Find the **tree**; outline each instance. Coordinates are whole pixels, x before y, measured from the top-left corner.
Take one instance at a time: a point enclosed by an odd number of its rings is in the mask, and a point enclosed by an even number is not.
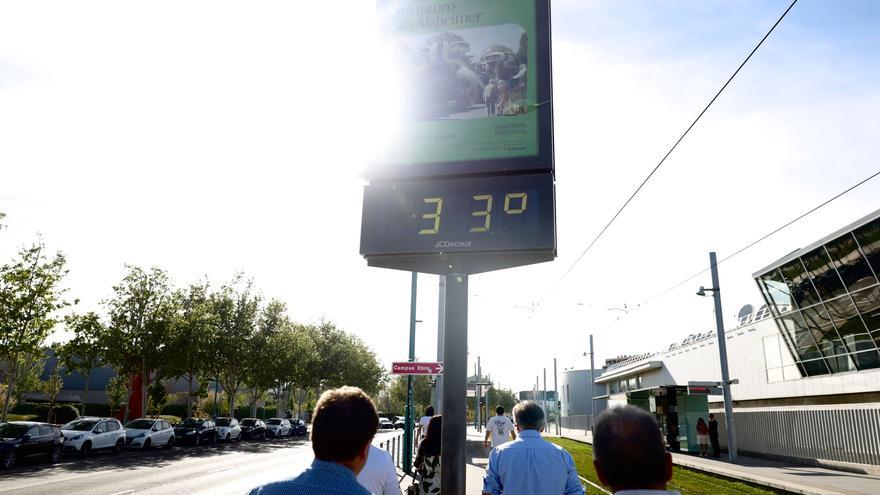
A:
[[[252,282],[244,280],[242,276],[237,276],[232,283],[223,287],[210,297],[213,314],[214,337],[210,343],[213,350],[211,357],[217,379],[228,397],[230,411],[235,411],[235,399],[243,385],[243,381],[250,369],[248,361],[249,351],[245,343],[252,339],[256,329],[260,298],[252,293]]]
[[[107,398],[111,413],[117,412],[124,408],[127,409],[127,405],[130,395],[130,381],[127,376],[117,375],[109,380],[107,387]]]
[[[158,418],[161,414],[162,410],[168,401],[168,392],[164,380],[156,379],[149,384],[147,388],[148,409],[148,413],[155,418]]]
[[[385,377],[383,368],[373,352],[358,338],[343,331],[330,322],[322,321],[319,327],[310,327],[310,333],[315,344],[318,361],[317,365],[312,367],[313,374],[309,376],[311,386],[318,389],[334,388],[345,385],[356,386],[361,388],[370,395],[375,395],[381,387]]]
[[[209,284],[206,279],[204,282],[193,284],[186,290],[179,290],[174,294],[177,309],[172,340],[175,351],[169,359],[169,373],[176,378],[186,377],[188,383],[187,402],[187,417],[192,417],[194,401],[208,392],[205,389],[207,385],[206,378],[208,368],[209,350],[207,343],[212,339],[213,323],[213,315],[209,298]],[[194,382],[197,382],[198,388],[194,389]]]
[[[82,315],[72,314],[65,319],[67,329],[74,334],[73,338],[58,349],[58,357],[68,371],[81,374],[85,381],[80,414],[86,416],[86,404],[88,397],[91,371],[100,364],[104,351],[102,347],[106,342],[105,335],[108,329],[101,321],[99,316],[94,311]]]
[[[39,241],[31,246],[20,250],[17,259],[0,267],[0,361],[5,362],[5,379],[6,391],[0,415],[0,422],[6,421],[11,399],[15,395],[17,383],[28,363],[26,359],[38,354],[44,341],[56,324],[53,314],[68,304],[62,298],[63,291],[59,284],[67,273],[65,256],[58,252],[51,260],[46,256],[44,243]]]
[[[432,402],[432,396],[431,377],[424,375],[413,376],[413,404],[415,414],[426,409]],[[384,411],[387,412],[403,412],[405,408],[407,396],[407,377],[404,375],[396,375],[391,381],[388,390],[394,411]]]
[[[174,308],[168,275],[165,271],[155,267],[147,271],[138,267],[126,265],[127,272],[121,283],[113,287],[114,297],[107,302],[110,324],[105,336],[106,359],[120,375],[128,377],[128,396],[125,402],[125,419],[128,420],[133,374],[140,373],[142,377],[142,397],[147,398],[147,384],[154,379],[162,379],[169,362],[169,338],[173,324]],[[144,401],[139,416],[146,416],[146,401]]]
[[[251,415],[256,417],[256,408],[257,402],[264,398],[267,392],[276,382],[277,377],[286,376],[284,367],[285,353],[288,349],[288,344],[278,337],[282,331],[290,326],[290,321],[286,313],[288,307],[282,302],[273,298],[261,312],[256,332],[250,340],[242,344],[247,347],[249,368],[243,381],[246,388],[246,397],[251,409]],[[278,414],[283,413],[279,403]]]
[[[60,362],[57,362],[53,370],[47,379],[41,383],[40,390],[47,395],[49,402],[49,409],[47,415],[47,423],[53,423],[54,421],[55,407],[58,397],[63,389],[63,381],[60,376]]]

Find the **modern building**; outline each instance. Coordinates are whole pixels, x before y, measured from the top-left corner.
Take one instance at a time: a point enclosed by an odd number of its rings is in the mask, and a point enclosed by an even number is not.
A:
[[[784,258],[753,274],[765,302],[756,309],[749,304],[743,307],[725,332],[730,378],[738,381],[731,385],[736,436],[740,452],[792,461],[880,473],[880,265],[880,210]],[[671,443],[683,450],[694,450],[695,421],[713,411],[719,421],[721,445],[726,444],[722,395],[712,384],[721,380],[717,340],[714,330],[695,334],[660,351],[638,356],[608,367],[596,381],[609,387],[606,395],[598,398],[611,406],[630,403],[655,412]]]
[[[562,371],[559,375],[560,413],[562,426],[566,428],[583,429],[591,428],[593,417],[604,409],[606,403],[593,400],[594,396],[606,396],[606,385],[598,383],[592,384],[593,380],[601,375],[604,370],[600,369],[572,369]]]

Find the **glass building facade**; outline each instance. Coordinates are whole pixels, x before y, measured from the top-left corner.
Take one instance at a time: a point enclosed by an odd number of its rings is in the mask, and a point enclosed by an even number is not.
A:
[[[807,248],[798,251],[756,274],[755,278],[770,310],[802,376],[813,376],[876,368],[880,368],[880,267],[880,209],[873,214],[834,235]]]

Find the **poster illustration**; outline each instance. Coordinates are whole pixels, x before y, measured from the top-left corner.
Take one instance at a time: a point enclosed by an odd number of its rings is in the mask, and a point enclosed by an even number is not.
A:
[[[468,162],[537,156],[539,152],[539,130],[535,35],[535,0],[390,0],[380,3],[384,34],[392,50],[395,67],[397,120],[400,124],[380,162],[387,164],[417,165],[427,163]]]

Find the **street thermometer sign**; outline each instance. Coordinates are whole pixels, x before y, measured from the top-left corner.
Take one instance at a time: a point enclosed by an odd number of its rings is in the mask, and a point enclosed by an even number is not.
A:
[[[399,375],[442,375],[443,371],[443,363],[439,362],[394,362],[392,365],[392,374]]]
[[[409,359],[415,361],[415,282],[418,272],[441,275],[440,341],[437,354],[442,363],[393,362],[392,374],[408,375],[406,417],[412,418],[412,375],[438,375],[437,386],[444,419],[441,435],[441,493],[465,493],[466,429],[468,275],[550,261],[556,258],[555,189],[550,19],[550,0],[377,0],[380,31],[388,53],[389,71],[372,71],[366,78],[383,78],[384,96],[395,100],[382,110],[396,114],[396,125],[387,127],[386,145],[365,170],[360,252],[370,266],[413,272],[411,303]],[[411,430],[405,429],[404,470],[410,470]]]

